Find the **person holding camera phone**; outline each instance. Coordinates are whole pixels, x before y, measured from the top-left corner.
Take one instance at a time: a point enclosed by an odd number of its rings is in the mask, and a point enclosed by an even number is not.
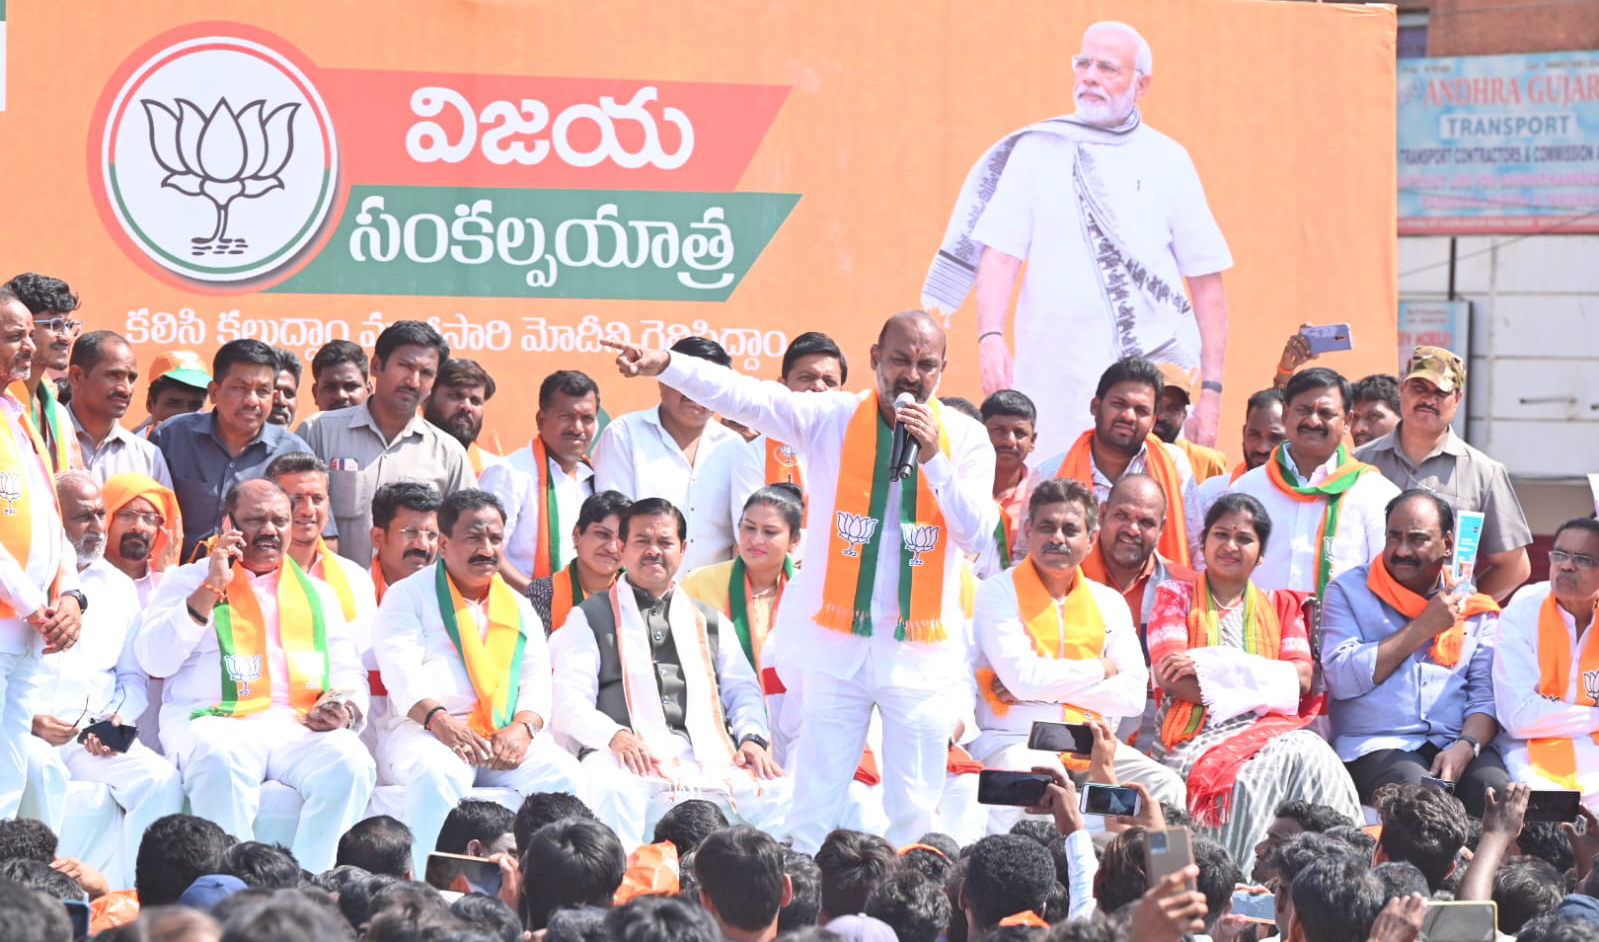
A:
[[[103,835],[107,844],[120,841],[123,872],[109,874],[117,886],[132,886],[135,860],[145,829],[158,818],[181,810],[184,796],[178,771],[169,761],[137,740],[133,721],[145,711],[148,679],[132,657],[132,626],[140,608],[135,584],[104,559],[107,531],[101,486],[88,471],[70,471],[57,475],[57,491],[67,536],[75,549],[80,588],[98,604],[83,616],[80,644],[44,657],[38,680],[41,699],[26,746],[28,760],[27,783],[20,810],[24,816],[40,819],[59,835],[67,819],[69,781],[101,782],[109,787],[112,798],[124,812],[120,835]]]

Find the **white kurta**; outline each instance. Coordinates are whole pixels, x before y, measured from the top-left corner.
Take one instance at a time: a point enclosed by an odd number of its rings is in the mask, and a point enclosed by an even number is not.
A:
[[[732,464],[744,439],[714,419],[706,426],[691,464],[660,420],[658,407],[621,416],[612,421],[598,438],[593,453],[595,491],[616,490],[633,499],[662,498],[674,504],[687,518],[688,528],[682,566],[684,572],[733,558],[735,546],[733,520],[725,514],[730,502]]]
[[[536,554],[539,530],[543,526],[544,500],[539,490],[533,449],[531,443],[506,456],[500,463],[486,467],[480,477],[480,486],[500,499],[506,513],[505,555],[520,572],[531,575]],[[575,543],[572,533],[584,500],[594,493],[594,469],[586,463],[578,463],[574,474],[566,474],[554,459],[547,459],[548,475],[553,482],[559,522],[559,533],[553,534],[563,566],[575,557]]]
[[[1543,777],[1533,766],[1528,753],[1528,740],[1536,738],[1569,738],[1574,742],[1579,788],[1588,807],[1599,812],[1599,746],[1592,736],[1599,733],[1599,707],[1578,704],[1577,695],[1599,688],[1599,680],[1584,677],[1580,668],[1582,651],[1599,625],[1599,617],[1592,620],[1579,639],[1572,615],[1556,605],[1569,646],[1570,665],[1568,686],[1561,701],[1546,700],[1538,691],[1542,675],[1539,657],[1539,622],[1543,604],[1552,590],[1549,582],[1523,586],[1501,612],[1493,669],[1496,711],[1502,730],[1495,743],[1513,780],[1539,789],[1566,788]]]
[[[1022,282],[1013,335],[1014,387],[1049,408],[1040,409],[1037,425],[1039,452],[1064,451],[1090,423],[1088,406],[1101,373],[1120,356],[1113,322],[1071,180],[1075,145],[1054,134],[1027,134],[1018,140],[994,193],[973,231],[973,240],[1019,259],[1031,260]],[[1220,272],[1232,266],[1232,257],[1207,203],[1197,171],[1185,148],[1145,123],[1118,145],[1083,144],[1104,189],[1106,208],[1115,215],[1115,232],[1152,274],[1179,291],[1183,278]],[[1200,338],[1194,318],[1163,305],[1139,318],[1134,345],[1141,355],[1191,368],[1199,365]]]

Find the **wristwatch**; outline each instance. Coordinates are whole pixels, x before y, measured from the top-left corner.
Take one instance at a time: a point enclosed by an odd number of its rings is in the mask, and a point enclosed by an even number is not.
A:
[[[80,610],[80,614],[86,612],[88,608],[88,601],[86,595],[78,589],[70,589],[63,592],[59,593],[60,597],[72,597],[78,603]]]
[[[738,744],[741,748],[743,744],[752,742],[764,750],[769,750],[770,746],[769,742],[762,737],[756,734],[747,734],[741,738]]]
[[[1482,745],[1481,742],[1474,737],[1463,734],[1459,736],[1457,741],[1466,743],[1472,748],[1473,752],[1474,758],[1480,757],[1480,753]]]

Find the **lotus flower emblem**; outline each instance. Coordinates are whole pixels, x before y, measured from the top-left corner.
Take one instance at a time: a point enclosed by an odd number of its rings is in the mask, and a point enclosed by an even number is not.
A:
[[[223,655],[224,667],[229,677],[237,686],[237,697],[251,697],[250,684],[260,679],[262,674],[262,657],[258,655],[249,656],[239,655]]]
[[[16,471],[0,471],[0,498],[6,501],[7,505],[4,511],[4,516],[13,516],[17,514],[16,502],[22,498],[22,472]]]
[[[192,254],[240,255],[249,247],[245,238],[227,236],[230,207],[236,199],[258,197],[285,186],[280,176],[293,153],[293,125],[300,103],[282,104],[267,113],[264,100],[253,101],[236,111],[225,97],[218,100],[208,116],[194,102],[179,98],[173,107],[152,99],[140,99],[148,119],[152,153],[166,174],[160,185],[210,200],[216,210],[215,229],[208,235],[191,238]]]
[[[848,543],[842,554],[847,557],[858,557],[860,547],[871,541],[878,523],[876,518],[864,515],[859,515],[836,510],[836,526],[839,537]]]
[[[937,544],[941,528],[935,525],[920,525],[907,523],[901,524],[903,541],[906,551],[913,554],[908,566],[918,567],[923,565],[922,555],[932,550]]]
[[[1583,673],[1582,677],[1585,695],[1591,700],[1599,703],[1599,670],[1591,670]]]

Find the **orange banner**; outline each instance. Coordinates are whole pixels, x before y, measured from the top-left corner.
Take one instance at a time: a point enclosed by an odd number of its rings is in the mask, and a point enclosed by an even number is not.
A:
[[[1236,454],[1243,399],[1268,383],[1285,336],[1301,322],[1352,323],[1357,349],[1326,360],[1352,377],[1391,367],[1395,354],[1394,12],[1384,7],[1193,0],[1023,0],[1005,7],[893,0],[855,9],[783,1],[742,8],[714,2],[415,0],[270,5],[232,0],[125,0],[112,4],[12,4],[7,13],[5,207],[0,253],[9,269],[59,275],[83,296],[86,329],[115,328],[134,342],[144,368],[161,349],[211,350],[234,337],[253,336],[304,355],[339,336],[370,346],[383,325],[408,317],[434,321],[458,353],[482,360],[500,384],[487,424],[506,443],[527,439],[538,380],[555,367],[581,368],[601,379],[611,414],[654,403],[653,386],[615,382],[601,337],[661,345],[690,332],[720,338],[741,370],[774,377],[787,339],[807,328],[833,333],[864,378],[868,348],[886,314],[916,305],[969,170],[1006,134],[1073,109],[1074,63],[1088,23],[1125,18],[1147,38],[1156,67],[1138,108],[1144,124],[1186,148],[1233,263],[1223,273],[1228,324],[1219,445]],[[970,298],[948,316],[951,361],[941,392],[981,399],[974,303]],[[1063,372],[1096,360],[1067,346],[1057,351]],[[1024,366],[1026,340],[1007,317],[1006,342]],[[1038,388],[1043,410],[1087,411]],[[1112,200],[1109,218],[1139,213]]]

